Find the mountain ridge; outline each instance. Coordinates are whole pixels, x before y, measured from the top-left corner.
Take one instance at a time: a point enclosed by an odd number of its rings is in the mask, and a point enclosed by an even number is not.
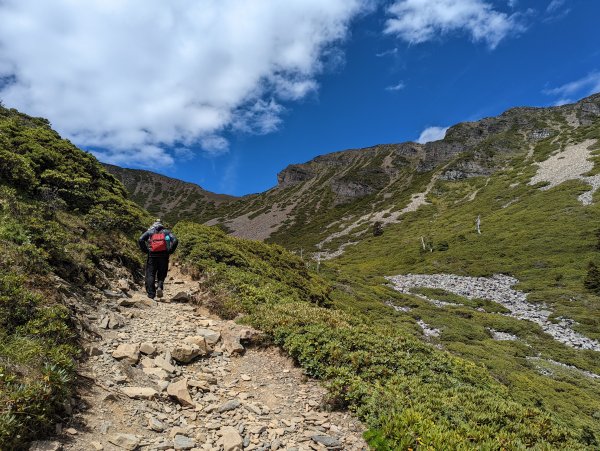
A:
[[[413,182],[445,164],[444,171],[435,176],[441,180],[459,180],[489,175],[501,169],[507,160],[526,148],[530,150],[539,142],[557,135],[562,127],[576,127],[588,125],[600,115],[600,94],[594,94],[575,103],[553,107],[514,107],[497,116],[470,122],[461,122],[449,128],[444,139],[423,144],[408,141],[397,144],[381,144],[365,148],[343,150],[316,156],[307,162],[291,164],[277,174],[278,184],[265,192],[246,195],[241,198],[225,197],[221,203],[200,203],[197,209],[187,203],[176,201],[170,204],[176,211],[181,206],[197,220],[212,225],[220,225],[234,235],[300,246],[302,241],[313,248],[332,235],[322,233],[332,227],[346,215],[351,215],[355,220],[363,216],[365,199],[375,213],[384,216],[410,207],[412,197],[424,192],[414,190]],[[291,244],[288,239],[290,235],[302,235],[307,226],[315,239],[307,238]],[[328,216],[329,220],[317,221],[310,217],[309,211]],[[140,190],[135,183],[125,182],[130,194]],[[428,184],[424,181],[418,184],[425,190]],[[124,170],[136,174],[137,170]],[[334,253],[342,243],[337,243]],[[150,176],[160,180],[158,175]]]

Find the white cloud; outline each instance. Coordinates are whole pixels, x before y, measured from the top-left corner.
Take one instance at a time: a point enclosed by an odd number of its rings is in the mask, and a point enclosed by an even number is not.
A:
[[[396,47],[392,48],[392,49],[380,52],[381,53],[376,53],[376,57],[382,57],[389,56],[393,56],[398,54],[398,48]]]
[[[543,92],[548,95],[560,97],[554,104],[560,105],[572,102],[572,98],[586,96],[600,92],[600,71],[595,71],[588,74],[588,75],[574,81],[567,83],[555,88],[545,89]]]
[[[548,6],[546,10],[547,13],[551,13],[555,12],[561,8],[565,3],[565,0],[552,0]]]
[[[417,141],[419,143],[424,144],[428,142],[440,140],[444,138],[447,131],[449,127],[441,127],[433,126],[427,128],[422,131]]]
[[[168,164],[173,159],[165,148],[181,146],[186,148],[199,143],[210,152],[223,152],[228,146],[221,134],[231,128],[253,133],[267,133],[278,128],[284,108],[281,102],[299,100],[317,89],[316,75],[323,70],[324,58],[335,53],[332,46],[345,37],[351,19],[362,10],[365,0],[268,0],[256,1],[234,0],[90,0],[83,2],[68,0],[1,0],[0,7],[0,78],[13,77],[12,83],[0,87],[0,97],[5,104],[31,114],[47,117],[61,133],[79,145],[96,149],[100,158],[117,163],[148,165],[148,161]]]
[[[493,5],[483,0],[396,0],[388,9],[388,13],[392,16],[386,22],[385,33],[393,34],[410,43],[422,43],[433,39],[437,36],[457,31],[468,32],[474,41],[483,41],[492,49],[496,47],[501,40],[513,33],[521,33],[525,28],[519,23],[518,14],[508,15],[502,12],[494,10]]]
[[[401,82],[398,83],[394,85],[389,86],[385,88],[388,91],[398,91],[403,89],[406,87],[405,83],[401,81]]]

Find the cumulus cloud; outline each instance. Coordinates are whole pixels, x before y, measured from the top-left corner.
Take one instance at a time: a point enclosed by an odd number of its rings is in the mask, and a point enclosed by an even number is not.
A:
[[[524,29],[518,20],[519,14],[509,15],[494,9],[492,4],[483,0],[397,0],[387,9],[390,16],[386,23],[385,32],[397,36],[410,43],[422,43],[433,39],[437,36],[447,34],[451,32],[461,31],[469,33],[474,41],[483,41],[492,49],[496,47],[500,41],[513,33],[521,33]]]
[[[324,54],[336,54],[331,48],[346,36],[349,22],[363,7],[364,0],[265,0],[261,1],[229,0],[90,0],[82,3],[69,0],[1,0],[0,5],[0,70],[0,98],[7,105],[31,114],[47,117],[61,133],[79,145],[92,149],[100,158],[114,163],[153,166],[147,162],[170,164],[172,157],[168,149],[200,145],[210,152],[222,152],[228,148],[222,134],[230,129],[252,133],[268,133],[278,128],[284,109],[282,102],[299,100],[317,89],[316,75],[323,69]]]
[[[428,142],[440,140],[444,138],[447,131],[449,127],[441,127],[433,126],[427,128],[422,131],[417,141],[419,143],[424,144]]]
[[[548,95],[552,96],[556,96],[559,98],[555,101],[555,105],[561,105],[573,102],[573,98],[576,98],[593,94],[600,92],[600,71],[594,71],[581,78],[564,84],[558,87],[546,89],[543,92]]]

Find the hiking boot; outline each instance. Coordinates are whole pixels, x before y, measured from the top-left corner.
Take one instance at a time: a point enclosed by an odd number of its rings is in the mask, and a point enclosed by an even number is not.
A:
[[[159,298],[162,298],[163,296],[163,291],[162,287],[159,286],[157,289],[156,293]]]
[[[153,300],[155,298],[155,294],[152,294],[148,293],[148,298]]]

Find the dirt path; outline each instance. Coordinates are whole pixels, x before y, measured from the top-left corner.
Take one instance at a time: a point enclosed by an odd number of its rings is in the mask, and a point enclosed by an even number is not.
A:
[[[119,297],[119,293],[109,293],[103,304],[107,310],[96,317],[103,338],[89,346],[91,357],[80,367],[80,375],[87,382],[78,395],[72,423],[64,426],[61,435],[47,449],[116,451],[125,449],[156,450],[324,450],[328,449],[359,450],[368,449],[362,437],[363,425],[346,413],[324,411],[322,407],[325,390],[315,381],[310,379],[277,349],[243,348],[257,332],[210,315],[206,310],[189,301],[203,295],[198,285],[173,267],[165,289],[165,302],[152,302],[140,291],[130,291],[128,297]]]

